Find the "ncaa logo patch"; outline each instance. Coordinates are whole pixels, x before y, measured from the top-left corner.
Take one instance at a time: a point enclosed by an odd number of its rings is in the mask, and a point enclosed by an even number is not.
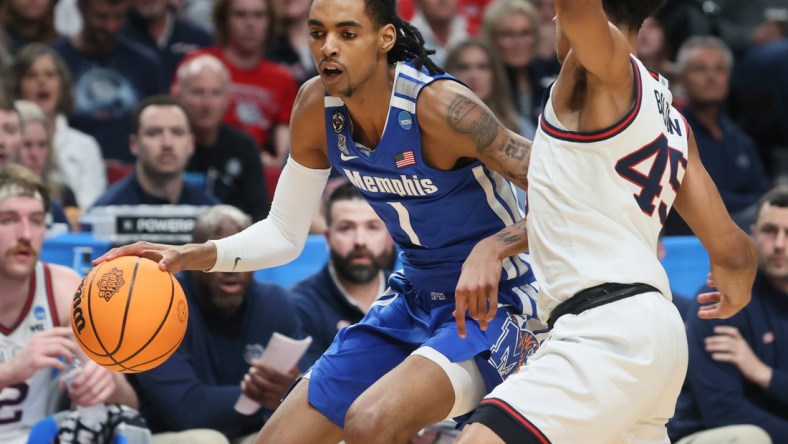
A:
[[[45,317],[45,309],[41,306],[36,306],[33,311],[35,319],[40,321],[44,319]]]
[[[405,110],[399,112],[398,119],[399,125],[405,130],[410,130],[413,124],[412,115],[407,111],[403,111]]]
[[[346,126],[346,118],[344,114],[339,110],[335,110],[333,113],[331,118],[333,130],[336,134],[343,132]]]

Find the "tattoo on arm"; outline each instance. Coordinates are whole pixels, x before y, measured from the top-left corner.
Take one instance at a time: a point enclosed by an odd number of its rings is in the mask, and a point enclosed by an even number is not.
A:
[[[526,220],[524,219],[519,221],[496,234],[496,238],[505,244],[509,245],[518,243],[522,240],[527,240],[527,233]]]
[[[497,137],[499,126],[494,116],[480,107],[473,101],[463,96],[459,95],[449,104],[447,119],[449,126],[459,133],[470,135],[476,145],[476,148],[479,153],[483,153],[494,141]]]

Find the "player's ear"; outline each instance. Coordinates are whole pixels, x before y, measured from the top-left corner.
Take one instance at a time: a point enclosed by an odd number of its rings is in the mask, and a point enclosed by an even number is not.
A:
[[[393,24],[385,24],[379,31],[380,48],[382,52],[386,53],[390,51],[393,47],[396,41],[397,35],[396,29]]]

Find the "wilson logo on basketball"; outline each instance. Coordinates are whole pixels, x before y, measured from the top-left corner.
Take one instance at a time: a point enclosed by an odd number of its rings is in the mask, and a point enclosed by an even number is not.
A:
[[[74,329],[76,329],[78,334],[80,334],[84,328],[86,323],[82,309],[80,306],[82,302],[83,288],[85,282],[84,278],[78,288],[73,298],[72,313],[72,325]]]
[[[114,267],[102,276],[97,284],[99,291],[99,296],[108,302],[120,289],[125,283],[123,276],[123,271]]]

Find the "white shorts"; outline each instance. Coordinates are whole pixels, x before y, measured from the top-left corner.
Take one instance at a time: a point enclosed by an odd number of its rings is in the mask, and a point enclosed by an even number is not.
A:
[[[506,427],[513,425],[532,437],[523,442],[607,444],[612,443],[669,443],[665,425],[674,412],[675,406],[687,369],[687,343],[684,325],[676,308],[661,293],[649,292],[590,309],[578,315],[565,315],[558,319],[550,336],[518,372],[507,379],[486,396],[482,403],[505,413],[511,420]]]

